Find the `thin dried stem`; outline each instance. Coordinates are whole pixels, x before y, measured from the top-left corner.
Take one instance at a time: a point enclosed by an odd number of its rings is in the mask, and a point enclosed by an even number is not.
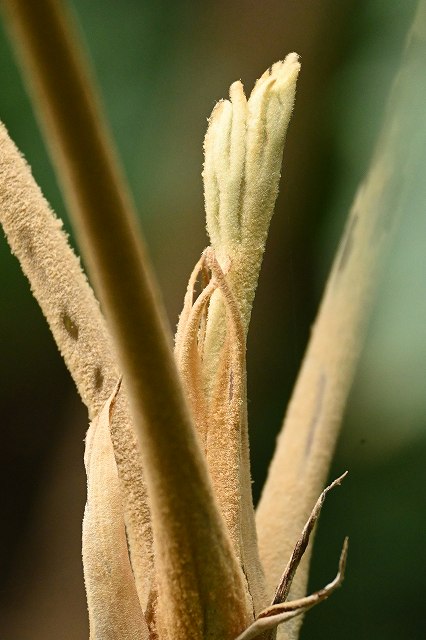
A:
[[[120,176],[105,127],[70,26],[70,16],[65,16],[61,2],[57,0],[41,0],[34,2],[4,1],[12,32],[43,124],[80,240],[83,255],[105,311],[128,393],[134,427],[139,440],[149,496],[153,527],[158,599],[157,622],[163,638],[199,640],[205,635],[215,638],[233,638],[251,617],[245,599],[243,578],[213,496],[205,462],[202,456],[172,356],[170,335],[166,327],[165,317],[138,232],[133,206]],[[219,608],[216,604],[221,593],[228,595]]]
[[[289,561],[285,569],[278,586],[272,604],[275,605],[284,602],[288,597],[295,573],[307,548],[311,534],[318,519],[324,502],[329,491],[341,484],[342,480],[347,476],[346,472],[331,483],[321,494],[316,503],[308,520],[303,529],[301,536],[297,541]]]
[[[345,573],[347,558],[349,540],[345,537],[340,556],[338,572],[332,582],[331,582],[318,591],[297,600],[293,600],[288,602],[283,602],[272,605],[259,614],[259,618],[269,618],[276,615],[288,612],[294,612],[303,613],[309,608],[318,604],[329,597],[343,582]]]
[[[282,556],[289,555],[294,547],[298,532],[310,512],[318,494],[325,482],[363,341],[384,255],[399,211],[399,202],[403,192],[403,176],[409,176],[410,163],[414,167],[416,135],[411,119],[406,116],[410,101],[419,97],[414,84],[418,76],[414,67],[419,63],[420,24],[423,24],[422,46],[425,43],[424,23],[421,23],[420,11],[410,38],[400,73],[396,76],[385,119],[367,177],[362,184],[355,199],[345,231],[327,283],[324,296],[290,404],[257,512],[259,547],[271,598],[280,577]],[[309,550],[294,581],[290,595],[297,598],[304,595],[308,576]],[[281,638],[297,638],[297,629],[285,625],[279,635]]]
[[[299,599],[272,605],[260,612],[256,620],[235,640],[251,640],[254,638],[261,638],[261,640],[275,640],[277,630],[284,628],[279,626],[304,614],[311,608],[322,602],[332,595],[342,584],[344,579],[348,549],[348,538],[345,538],[340,556],[338,571],[333,581],[318,591]]]

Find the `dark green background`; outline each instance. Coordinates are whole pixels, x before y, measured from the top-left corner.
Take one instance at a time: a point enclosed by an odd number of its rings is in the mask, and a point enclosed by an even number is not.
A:
[[[73,4],[94,64],[106,110],[140,214],[141,221],[173,327],[176,323],[190,270],[207,242],[204,229],[201,174],[203,138],[208,115],[234,79],[242,78],[248,93],[257,77],[273,62],[294,49],[301,55],[302,67],[294,115],[285,152],[283,180],[255,305],[249,340],[249,408],[255,496],[257,500],[334,251],[355,191],[365,171],[381,121],[386,97],[415,7],[415,1],[357,0],[242,0],[230,1],[76,0]],[[310,586],[317,589],[334,576],[343,535],[351,536],[346,585],[333,599],[307,615],[301,639],[414,640],[426,637],[425,599],[426,587],[426,462],[426,250],[425,186],[416,182],[391,256],[348,409],[331,476],[350,470],[343,487],[329,497],[317,535]],[[80,556],[80,529],[84,503],[83,437],[88,422],[41,314],[3,238],[0,245],[0,404],[1,418],[0,637],[9,640],[82,640],[88,637]],[[32,166],[35,177],[58,214],[67,218],[60,194],[6,37],[0,34],[0,116]],[[417,81],[425,85],[425,73]]]

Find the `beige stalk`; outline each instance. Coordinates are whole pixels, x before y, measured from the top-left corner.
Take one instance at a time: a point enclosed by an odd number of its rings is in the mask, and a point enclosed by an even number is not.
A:
[[[401,68],[395,79],[383,125],[369,171],[356,196],[326,287],[323,299],[311,333],[311,337],[287,412],[257,512],[257,520],[260,554],[266,576],[268,594],[271,598],[281,574],[283,559],[291,554],[300,531],[327,477],[346,402],[364,339],[365,331],[383,262],[399,207],[395,194],[400,198],[404,187],[404,176],[410,176],[410,166],[415,167],[416,119],[407,116],[419,95],[416,85],[419,75],[415,68],[422,63],[419,52],[424,52],[426,3],[421,2],[409,39]],[[290,598],[301,598],[306,592],[309,563],[309,552],[295,577]],[[278,638],[295,640],[299,626],[289,624],[281,626]]]
[[[92,418],[96,416],[114,387],[120,374],[115,353],[99,305],[62,228],[62,223],[55,215],[44,198],[31,173],[30,168],[9,137],[4,125],[0,123],[0,220],[12,251],[19,260],[23,271],[30,283],[32,291],[46,318],[60,351]],[[133,568],[141,602],[145,609],[152,586],[153,569],[152,554],[152,538],[144,477],[136,439],[131,424],[126,393],[120,392],[111,426],[112,436],[123,488],[127,533],[129,537]]]

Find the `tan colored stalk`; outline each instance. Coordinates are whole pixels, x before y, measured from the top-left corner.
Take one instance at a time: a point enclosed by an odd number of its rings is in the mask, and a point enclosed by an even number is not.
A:
[[[241,82],[232,83],[230,90],[230,99],[218,103],[212,113],[204,143],[205,159],[203,174],[207,224],[213,252],[222,273],[222,284],[211,296],[200,350],[204,375],[204,394],[210,410],[209,418],[203,426],[203,437],[206,442],[206,454],[216,493],[236,551],[246,575],[256,614],[265,606],[264,578],[258,555],[252,498],[248,440],[245,360],[246,338],[253,301],[270,221],[278,191],[284,142],[294,102],[296,82],[300,66],[297,55],[292,52],[284,61],[275,63],[257,82],[247,101]],[[239,383],[240,406],[238,410],[238,424],[233,425],[226,399],[232,396],[232,387]],[[239,345],[241,366],[235,368],[229,347],[229,339]]]
[[[104,308],[128,391],[134,426],[140,442],[152,516],[158,596],[156,613],[160,638],[199,640],[206,637],[229,640],[240,633],[251,617],[244,593],[244,581],[214,499],[205,465],[179,382],[162,310],[139,237],[132,205],[120,178],[96,102],[93,98],[81,58],[70,33],[69,16],[64,16],[62,3],[57,0],[41,0],[34,2],[5,0],[10,25],[51,149],[77,229],[84,257]]]
[[[76,257],[69,244],[61,222],[49,207],[33,177],[29,166],[10,138],[4,125],[0,123],[0,220],[12,251],[16,255],[47,320],[64,359],[76,382],[78,390],[92,417],[96,415],[106,399],[105,385],[109,386],[109,394],[119,374],[113,355],[111,341],[97,301]]]
[[[400,197],[403,186],[401,176],[410,174],[410,164],[414,167],[413,146],[416,142],[415,128],[409,116],[411,101],[419,97],[414,83],[419,77],[414,68],[419,62],[420,23],[423,30],[421,37],[423,48],[425,43],[424,25],[419,18],[422,11],[425,16],[425,6],[423,2],[406,50],[406,59],[395,81],[383,126],[369,171],[356,196],[342,240],[328,280],[323,298],[289,407],[257,512],[257,519],[260,553],[267,580],[268,593],[272,596],[282,571],[283,563],[291,554],[300,531],[326,479],[341,423],[345,405],[362,345],[384,253],[389,244],[390,233],[398,206],[396,195]],[[295,576],[291,592],[291,598],[300,598],[306,591],[309,557]],[[297,627],[282,626],[277,637],[292,640],[297,637]]]
[[[4,126],[0,122],[0,220],[9,243],[31,285],[31,289],[45,316],[61,353],[92,419],[97,414],[115,385],[120,373],[110,339],[99,305],[62,228],[62,223],[55,215],[44,198],[31,173],[30,168],[9,137]],[[112,434],[123,487],[127,532],[129,536],[133,567],[141,603],[145,607],[152,585],[152,537],[150,529],[150,518],[140,457],[130,420],[128,405],[125,393],[120,392],[112,425]]]

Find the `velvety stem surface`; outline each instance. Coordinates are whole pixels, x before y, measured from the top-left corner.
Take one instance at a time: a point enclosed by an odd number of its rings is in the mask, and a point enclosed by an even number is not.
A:
[[[60,351],[92,419],[96,416],[117,382],[120,372],[109,334],[98,303],[62,228],[62,224],[48,205],[33,177],[30,168],[10,138],[4,126],[0,123],[0,220],[12,251],[16,256],[48,323]],[[111,427],[111,432],[123,490],[126,525],[131,548],[132,564],[141,603],[144,608],[152,586],[153,567],[150,517],[140,456],[130,417],[126,394],[120,391]]]
[[[178,378],[162,308],[138,233],[133,207],[114,158],[97,103],[93,96],[81,52],[75,45],[75,36],[70,34],[70,16],[64,15],[62,3],[57,0],[19,1],[4,1],[12,35],[20,56],[80,240],[83,255],[103,306],[117,352],[129,397],[134,426],[140,442],[152,513],[158,590],[158,618],[163,638],[200,639],[204,637],[230,639],[243,629],[249,617],[244,599],[243,579],[213,497],[207,472]]]
[[[423,122],[424,89],[418,88],[418,79],[424,77],[425,29],[426,2],[421,2],[400,70],[395,80],[370,168],[356,196],[329,278],[303,363],[287,413],[257,512],[257,520],[260,552],[266,575],[269,592],[272,596],[285,563],[290,555],[302,527],[325,482],[341,424],[343,412],[359,357],[385,253],[411,178],[416,172],[416,154],[425,140]],[[290,594],[290,600],[305,594],[308,573],[309,557],[296,574]],[[278,638],[294,639],[298,630],[291,623],[280,628]]]

